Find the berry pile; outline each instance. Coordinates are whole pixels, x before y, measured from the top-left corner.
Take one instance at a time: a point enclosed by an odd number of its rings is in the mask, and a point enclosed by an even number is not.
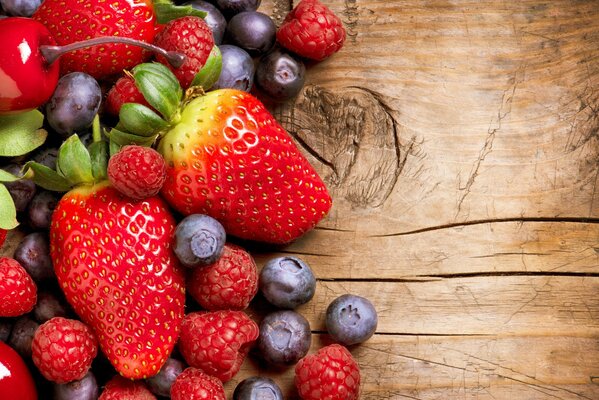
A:
[[[315,296],[316,278],[307,262],[294,257],[273,257],[260,270],[250,253],[238,244],[252,240],[281,246],[300,238],[326,216],[333,204],[325,184],[263,102],[281,102],[298,95],[306,79],[305,59],[321,61],[341,49],[346,35],[341,20],[318,0],[301,0],[279,28],[259,9],[260,1],[241,0],[193,1],[180,7],[167,0],[42,0],[0,0],[3,12],[0,21],[0,71],[0,247],[8,231],[18,226],[24,236],[11,258],[0,256],[0,367],[11,372],[0,377],[0,397],[29,400],[51,395],[59,400],[157,399],[226,399],[224,383],[234,378],[248,357],[259,357],[265,364],[277,369],[295,366],[295,383],[301,399],[358,399],[360,386],[359,366],[345,346],[361,343],[375,334],[377,314],[369,300],[349,294],[332,301],[326,312],[327,329],[335,343],[309,355],[313,335],[308,321],[295,309]],[[242,380],[233,392],[233,399],[284,398],[275,380],[256,376]],[[246,313],[258,291],[278,311]]]

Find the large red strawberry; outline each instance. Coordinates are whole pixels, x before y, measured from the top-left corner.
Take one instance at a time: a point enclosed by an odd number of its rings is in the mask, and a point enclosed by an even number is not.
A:
[[[2,229],[0,229],[0,248],[1,248],[5,241],[7,235],[7,231]]]
[[[129,106],[120,113],[119,129],[112,130],[109,135],[113,142],[129,143],[133,140],[143,144],[162,136],[157,149],[165,159],[167,166],[167,178],[160,192],[170,205],[183,214],[206,214],[220,221],[228,234],[246,239],[281,244],[291,242],[315,226],[329,211],[332,201],[324,183],[290,137],[260,101],[248,93],[231,89],[222,89],[208,92],[189,90],[182,102],[182,90],[176,78],[168,68],[158,63],[140,65],[131,70],[137,85],[149,103],[161,116],[142,105]]]
[[[28,164],[35,174],[34,180],[48,189],[59,189],[75,181],[79,185],[64,195],[54,210],[50,231],[50,251],[58,281],[67,299],[82,320],[92,328],[104,353],[119,373],[127,378],[138,379],[155,375],[167,359],[177,341],[184,312],[184,277],[171,248],[175,222],[165,202],[157,196],[138,201],[127,198],[103,180],[106,175],[93,162],[99,158],[97,148],[101,143],[94,143],[91,158],[75,134],[62,145],[57,163],[61,171],[52,173],[38,164]]]
[[[158,149],[167,161],[167,179],[162,190],[163,197],[176,209],[186,215],[196,213],[207,214],[219,220],[229,234],[247,239],[275,243],[286,243],[294,240],[313,227],[326,215],[331,206],[331,198],[322,180],[286,132],[258,99],[247,93],[230,89],[223,89],[210,92],[189,102],[181,114],[181,121],[163,137]]]

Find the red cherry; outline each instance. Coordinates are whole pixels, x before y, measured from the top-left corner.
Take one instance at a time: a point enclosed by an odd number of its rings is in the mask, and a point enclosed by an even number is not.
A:
[[[44,103],[51,97],[59,78],[59,64],[55,63],[48,65],[40,51],[40,45],[55,45],[56,43],[47,28],[39,22],[28,18],[13,17],[0,20],[0,80],[0,115],[14,113],[33,109]]]
[[[37,393],[33,379],[26,365],[17,352],[0,340],[0,399],[38,400]]]

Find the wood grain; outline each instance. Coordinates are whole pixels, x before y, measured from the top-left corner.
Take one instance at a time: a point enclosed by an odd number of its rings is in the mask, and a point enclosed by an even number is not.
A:
[[[521,1],[411,0],[323,0],[343,19],[349,37],[343,50],[324,62],[308,64],[308,84],[295,101],[271,109],[324,178],[335,200],[331,213],[315,230],[286,248],[250,247],[260,265],[277,255],[297,255],[310,263],[319,279],[315,299],[298,310],[310,321],[314,334],[312,352],[330,342],[322,320],[327,304],[340,294],[353,293],[372,298],[381,318],[376,336],[351,350],[362,367],[363,387],[361,399],[475,400],[599,399],[599,267],[599,91],[599,2],[588,0]],[[244,365],[240,375],[226,385],[229,396],[238,380],[256,373],[273,377],[283,388],[287,398],[296,399],[292,369],[272,372],[253,355]],[[294,2],[287,0],[263,0],[261,10],[274,16],[278,24]],[[259,297],[249,312],[258,320],[271,309]],[[15,233],[0,254],[11,255],[19,236]]]

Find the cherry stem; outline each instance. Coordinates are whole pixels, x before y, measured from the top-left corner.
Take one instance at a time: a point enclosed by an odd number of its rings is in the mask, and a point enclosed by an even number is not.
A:
[[[59,57],[65,53],[97,45],[106,44],[114,44],[114,43],[131,45],[141,47],[145,49],[159,54],[166,58],[170,65],[176,68],[180,68],[186,59],[186,55],[173,51],[168,51],[157,46],[145,42],[130,38],[111,36],[105,36],[72,43],[62,46],[40,45],[40,51],[48,64],[55,62]]]

